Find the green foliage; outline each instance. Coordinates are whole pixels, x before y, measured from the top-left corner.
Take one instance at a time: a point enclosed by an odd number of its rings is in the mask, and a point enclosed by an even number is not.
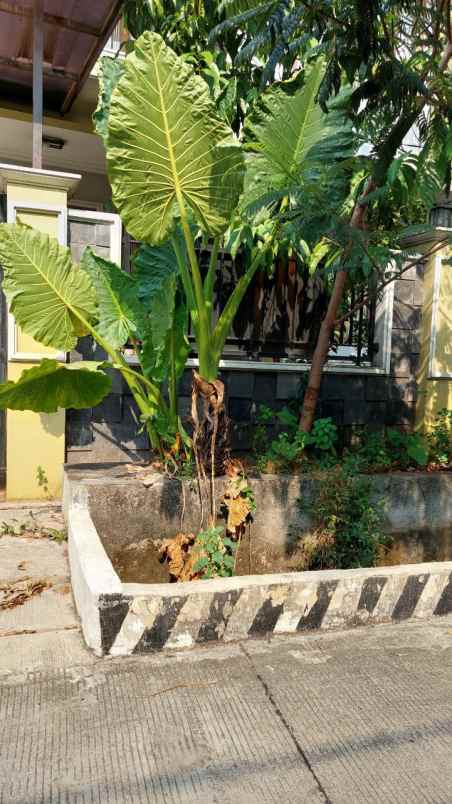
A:
[[[432,430],[427,436],[430,460],[435,464],[443,466],[448,466],[452,459],[452,411],[445,408],[438,412],[433,425]]]
[[[429,458],[429,447],[420,435],[389,428],[385,431],[363,433],[359,446],[352,451],[345,454],[344,459],[344,465],[350,469],[367,473],[385,471],[392,469],[422,468],[427,465]]]
[[[102,338],[106,339],[113,348],[122,347],[131,337],[136,338],[142,333],[146,325],[146,308],[139,302],[137,281],[115,264],[96,255],[89,246],[83,254],[80,266],[89,276],[96,292],[98,308],[96,330]]]
[[[341,467],[336,467],[318,475],[314,501],[309,506],[309,511],[314,521],[314,531],[301,542],[302,560],[300,568],[313,570],[334,568],[343,569],[372,566],[376,564],[380,551],[386,540],[382,530],[383,514],[383,505],[372,502],[370,482]],[[300,506],[305,507],[304,503],[300,500]]]
[[[394,462],[401,466],[402,468],[406,468],[410,465],[414,465],[422,467],[426,465],[428,461],[428,449],[421,438],[418,434],[408,433],[393,429],[388,429],[386,434],[393,458]]]
[[[43,359],[40,364],[24,370],[16,382],[8,381],[0,385],[0,409],[26,410],[49,413],[55,412],[60,408],[70,408],[81,409],[96,406],[111,391],[111,379],[102,370],[103,363],[86,361],[67,364],[60,364],[50,359]]]
[[[67,532],[63,529],[59,529],[41,525],[36,519],[32,511],[29,511],[29,519],[24,520],[14,519],[8,522],[4,521],[0,523],[0,538],[3,536],[22,537],[45,538],[58,542],[62,542],[67,540]]]
[[[334,450],[337,440],[337,428],[330,417],[315,420],[310,436],[312,440],[311,442],[314,447],[325,452],[330,452]]]
[[[93,114],[93,123],[95,132],[102,137],[105,146],[107,146],[108,136],[108,123],[112,93],[124,72],[124,61],[120,58],[112,58],[104,55],[98,62],[99,76],[99,92],[97,108]]]
[[[2,287],[16,321],[23,330],[44,345],[60,350],[69,351],[75,347],[78,337],[89,333],[89,324],[95,320],[97,314],[96,295],[88,275],[72,262],[69,249],[60,246],[57,240],[34,230],[18,222],[17,224],[0,224],[0,261],[5,273]]]
[[[261,471],[291,471],[314,461],[322,465],[330,463],[334,457],[337,440],[337,429],[330,417],[316,420],[311,433],[306,433],[300,430],[298,424],[298,415],[287,407],[275,413],[269,406],[261,405],[256,418],[257,423],[253,437],[254,450],[257,457],[257,464]],[[267,437],[267,427],[274,419],[284,429],[271,442],[268,448],[263,450],[261,445],[266,443]]]
[[[372,471],[384,471],[390,469],[393,462],[393,456],[386,438],[384,431],[374,431],[376,432],[364,433],[360,446],[355,452],[348,454],[345,458],[346,463],[351,466],[354,465],[361,471],[371,472]]]
[[[142,332],[142,341],[140,354],[142,367],[146,375],[160,382],[167,379],[170,365],[173,365],[176,379],[182,374],[190,348],[187,337],[188,321],[188,313],[186,303],[180,291],[180,282],[176,255],[172,241],[167,241],[160,247],[143,244],[133,258],[133,267],[137,285],[138,298],[147,311],[148,317],[146,329]]]
[[[224,527],[220,526],[216,527],[211,527],[197,534],[192,550],[200,555],[193,567],[195,572],[201,572],[203,578],[228,577],[233,575],[235,560],[234,558],[237,547],[237,543],[224,535]]]
[[[41,465],[38,465],[36,471],[36,477],[39,488],[43,488],[42,489],[47,496],[49,493],[49,483],[47,475],[45,471]]]
[[[231,135],[231,131],[217,115],[205,82],[165,44],[159,35],[147,32],[136,41],[133,52],[125,59],[124,75],[112,95],[110,109],[107,153],[108,169],[114,201],[129,232],[137,239],[156,245],[164,242],[172,232],[182,205],[187,205],[203,229],[212,234],[222,233],[226,228],[241,191],[243,180],[243,155]]]

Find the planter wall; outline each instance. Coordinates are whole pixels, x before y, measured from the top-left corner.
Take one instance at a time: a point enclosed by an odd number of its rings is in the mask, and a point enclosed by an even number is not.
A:
[[[178,483],[161,478],[148,488],[130,478],[119,467],[109,471],[93,467],[82,470],[66,469],[64,503],[69,529],[69,549],[73,590],[87,644],[99,654],[124,655],[168,648],[179,648],[212,641],[232,641],[260,635],[337,628],[445,614],[452,611],[452,562],[446,561],[367,569],[255,575],[177,584],[145,584],[123,583],[114,570],[104,544],[127,544],[154,532],[155,538],[174,534],[179,527],[179,511],[176,507]],[[447,531],[452,521],[451,477],[447,475],[401,475],[375,478],[376,494],[391,492],[393,524],[414,534],[425,529],[425,522]],[[273,478],[252,481],[262,521],[260,533],[256,517],[256,534],[263,543],[281,549],[287,544],[289,521],[295,509],[301,486],[306,493],[313,493],[312,482],[298,478]],[[194,514],[194,497],[189,496],[186,508],[188,517]]]

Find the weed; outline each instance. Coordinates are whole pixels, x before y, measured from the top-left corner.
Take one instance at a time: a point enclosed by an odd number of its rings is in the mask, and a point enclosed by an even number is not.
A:
[[[384,503],[374,503],[371,499],[371,486],[368,480],[342,468],[336,468],[318,474],[318,485],[314,502],[307,506],[314,520],[314,531],[301,541],[302,560],[298,569],[354,568],[364,566],[374,566],[386,538],[382,531],[383,509]]]
[[[261,406],[258,413],[257,424],[253,441],[257,455],[257,467],[261,472],[270,471],[283,472],[302,468],[309,461],[313,461],[322,467],[327,467],[334,463],[336,456],[335,447],[337,440],[337,428],[330,417],[316,420],[311,433],[306,433],[300,430],[296,413],[286,407],[276,413],[266,406]],[[262,445],[266,442],[266,426],[273,417],[284,428],[277,437],[273,439],[267,449],[262,449]]]
[[[393,429],[388,429],[386,435],[395,462],[403,468],[406,468],[411,465],[424,466],[428,463],[428,449],[422,439],[418,434],[408,433]]]
[[[235,561],[234,557],[237,546],[236,542],[224,535],[224,528],[221,526],[208,528],[197,535],[192,550],[199,554],[199,556],[194,565],[194,571],[202,573],[202,577],[207,579],[217,577],[229,577],[233,575]]]
[[[48,478],[44,469],[41,465],[38,465],[36,471],[36,477],[38,485],[43,491],[46,497],[50,497],[49,486],[49,482]]]
[[[67,540],[67,532],[63,529],[59,529],[47,526],[42,526],[36,521],[32,511],[29,512],[30,520],[23,520],[13,519],[9,522],[3,521],[0,526],[0,536],[7,536],[33,538],[47,538],[53,541],[62,542]]]
[[[427,437],[429,447],[430,459],[433,463],[443,466],[447,466],[451,462],[452,456],[452,411],[445,408],[438,412],[431,432]]]

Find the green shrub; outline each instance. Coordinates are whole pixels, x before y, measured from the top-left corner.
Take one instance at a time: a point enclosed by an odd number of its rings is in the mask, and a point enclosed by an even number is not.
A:
[[[347,469],[352,469],[357,472],[376,472],[399,468],[404,469],[412,467],[424,467],[429,461],[429,450],[424,440],[417,434],[409,433],[390,428],[386,431],[364,433],[359,446],[355,449],[346,453],[344,457],[344,464]]]
[[[422,439],[418,434],[408,433],[393,429],[387,429],[387,439],[393,456],[394,462],[398,464],[403,468],[407,468],[413,464],[420,467],[425,466],[428,462],[428,449]]]
[[[335,447],[337,440],[337,429],[331,418],[316,419],[311,433],[305,433],[299,429],[298,420],[298,415],[287,407],[276,413],[266,406],[261,406],[257,415],[253,441],[258,467],[263,471],[290,471],[301,467],[308,461],[314,462],[323,467],[331,465],[336,459]],[[266,443],[267,433],[267,426],[274,418],[284,429],[277,437],[272,440],[268,449],[262,449],[262,445]]]
[[[432,462],[446,467],[452,461],[452,411],[445,408],[438,412],[431,432],[427,437],[429,448],[429,457]]]
[[[216,577],[229,577],[233,575],[235,563],[235,554],[237,547],[237,543],[224,535],[224,527],[220,526],[216,527],[211,527],[197,534],[192,550],[200,555],[193,567],[196,572],[201,572],[203,578],[210,579]]]
[[[302,559],[299,568],[305,570],[336,568],[342,569],[376,565],[379,553],[386,540],[382,530],[383,512],[383,503],[374,503],[371,499],[371,486],[368,480],[342,468],[336,467],[318,474],[318,486],[315,492],[315,500],[307,507],[314,520],[313,532],[304,538],[301,544]]]

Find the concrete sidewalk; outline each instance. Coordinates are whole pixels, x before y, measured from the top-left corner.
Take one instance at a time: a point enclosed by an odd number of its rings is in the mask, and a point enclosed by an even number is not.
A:
[[[57,804],[171,802],[286,804],[329,802],[335,804],[452,802],[452,616],[428,622],[361,628],[345,632],[248,642],[244,645],[223,646],[127,659],[96,659],[79,645],[82,662],[70,667],[41,656],[40,671],[27,672],[23,664],[4,672],[0,685],[0,804]],[[11,637],[27,643],[34,635]]]
[[[233,804],[294,804],[328,802],[335,804],[452,802],[452,616],[427,621],[261,641],[125,659],[98,659],[84,647],[70,591],[66,544],[7,535],[0,538],[0,583],[15,583],[25,576],[49,581],[49,587],[20,606],[0,612],[0,804],[176,804],[186,802]],[[34,514],[43,525],[62,527],[61,512],[43,508]],[[28,518],[28,506],[21,510],[0,508],[0,521]]]

